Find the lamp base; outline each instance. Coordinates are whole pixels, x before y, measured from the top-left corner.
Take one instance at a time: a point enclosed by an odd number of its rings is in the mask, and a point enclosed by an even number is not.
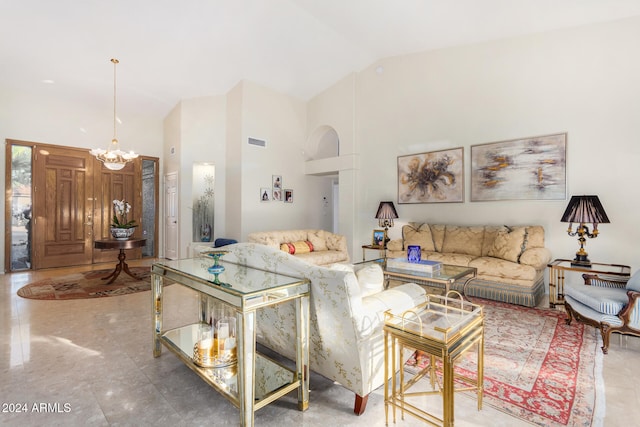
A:
[[[586,253],[584,254],[579,254],[577,253],[575,258],[572,260],[571,265],[574,266],[588,268],[592,267],[591,266],[591,262],[588,258]]]

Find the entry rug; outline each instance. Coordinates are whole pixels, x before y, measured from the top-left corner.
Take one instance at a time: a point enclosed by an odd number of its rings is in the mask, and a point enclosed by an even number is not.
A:
[[[106,285],[109,280],[101,280],[114,270],[99,270],[74,273],[58,277],[52,277],[28,284],[18,290],[17,294],[22,297],[31,299],[52,300],[62,300],[92,298],[115,296],[123,295],[150,290],[150,267],[130,267],[130,272],[141,280],[137,280],[122,272],[112,284]]]
[[[601,338],[596,329],[573,321],[570,326],[565,323],[566,314],[559,310],[532,308],[473,298],[473,302],[484,305],[485,321],[484,378],[484,396],[483,403],[515,417],[542,426],[601,426],[604,415],[604,384],[602,374],[602,363]],[[476,350],[465,353],[455,365],[456,373],[476,379]],[[415,371],[417,366],[428,365],[428,357],[418,354],[417,361],[410,359],[405,370],[410,372]]]

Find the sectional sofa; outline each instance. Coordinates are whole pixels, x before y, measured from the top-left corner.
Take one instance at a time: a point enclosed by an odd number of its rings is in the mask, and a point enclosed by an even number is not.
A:
[[[263,244],[290,254],[312,264],[319,265],[329,265],[334,263],[345,262],[349,262],[349,256],[346,237],[323,230],[317,229],[303,229],[299,230],[284,230],[257,232],[251,233],[247,236],[248,242]]]
[[[387,258],[404,258],[409,245],[420,245],[422,259],[439,261],[443,263],[477,268],[477,277],[468,283],[464,290],[467,296],[473,296],[532,307],[539,304],[545,292],[544,271],[551,258],[551,252],[544,245],[544,227],[537,225],[521,225],[517,226],[491,225],[472,226],[440,224],[410,223],[402,227],[402,238],[389,241],[387,248]],[[461,291],[463,284],[457,282],[452,288]]]

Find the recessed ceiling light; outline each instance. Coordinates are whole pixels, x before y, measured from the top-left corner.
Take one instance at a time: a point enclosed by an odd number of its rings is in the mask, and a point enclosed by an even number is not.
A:
[[[40,81],[43,83],[46,84],[52,84],[56,83],[52,80],[48,79],[45,79]]]

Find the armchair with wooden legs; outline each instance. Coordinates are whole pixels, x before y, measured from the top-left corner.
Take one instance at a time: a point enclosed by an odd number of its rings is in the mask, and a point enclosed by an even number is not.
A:
[[[608,351],[611,333],[640,336],[640,269],[627,280],[612,280],[604,279],[592,274],[583,274],[584,284],[578,284],[569,282],[565,283],[565,306],[567,313],[566,323],[570,324],[572,319],[599,328],[603,341],[602,351],[606,355]]]

